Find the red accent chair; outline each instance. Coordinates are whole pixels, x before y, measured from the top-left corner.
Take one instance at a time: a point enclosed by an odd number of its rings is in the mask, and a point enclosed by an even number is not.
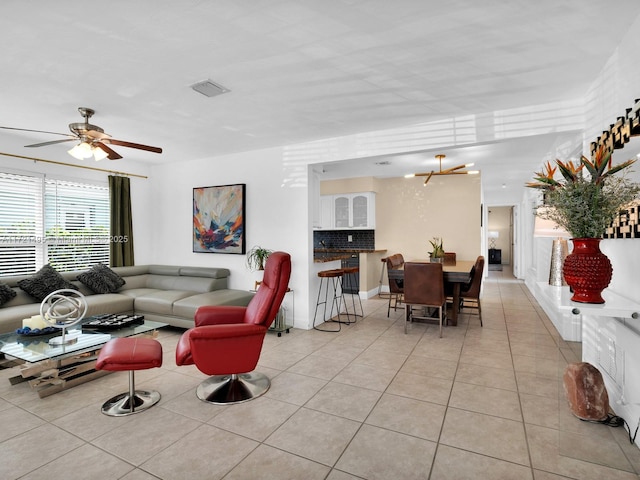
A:
[[[262,282],[256,293],[247,306],[204,306],[197,309],[194,320],[196,325],[183,334],[176,348],[176,362],[178,366],[195,364],[200,371],[211,376],[197,387],[196,394],[201,400],[218,404],[240,403],[261,395],[267,391],[270,386],[270,380],[265,375],[254,371],[259,359],[264,338],[269,327],[276,317],[288,287],[291,270],[290,254],[283,252],[274,252],[267,259]]]

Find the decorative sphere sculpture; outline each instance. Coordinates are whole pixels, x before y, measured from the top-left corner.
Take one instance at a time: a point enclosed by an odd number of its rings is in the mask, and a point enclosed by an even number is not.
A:
[[[49,344],[61,344],[72,343],[65,339],[65,329],[78,323],[84,318],[88,308],[85,297],[79,291],[71,289],[61,289],[53,292],[46,296],[41,303],[40,308],[40,314],[44,322],[51,326],[62,329],[62,337],[51,338]]]

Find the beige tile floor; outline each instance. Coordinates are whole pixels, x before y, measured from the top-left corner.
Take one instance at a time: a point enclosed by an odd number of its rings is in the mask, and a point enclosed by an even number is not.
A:
[[[172,353],[181,331],[164,329],[159,334],[165,353],[163,368],[137,372],[138,387],[160,390],[163,400],[151,410],[130,417],[112,418],[100,414],[100,406],[108,397],[127,389],[127,373],[118,372],[42,400],[25,384],[9,386],[9,369],[0,372],[0,479],[96,479],[146,480],[151,479],[393,479],[634,479],[640,470],[640,450],[630,444],[624,430],[579,421],[572,416],[563,396],[561,376],[566,363],[580,359],[580,344],[564,343],[524,285],[506,272],[489,272],[483,291],[484,327],[480,328],[477,317],[464,312],[457,327],[446,327],[441,339],[436,325],[416,324],[404,335],[401,309],[388,318],[385,298],[365,301],[365,317],[335,333],[294,330],[280,337],[268,334],[258,370],[272,377],[272,388],[257,400],[234,406],[213,406],[197,400],[194,389],[204,376],[193,367],[176,367]]]

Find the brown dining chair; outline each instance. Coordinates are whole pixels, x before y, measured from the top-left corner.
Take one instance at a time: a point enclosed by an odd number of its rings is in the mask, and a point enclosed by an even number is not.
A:
[[[426,308],[437,308],[440,333],[441,338],[443,321],[446,320],[446,311],[444,285],[443,267],[441,263],[419,263],[409,262],[404,265],[404,291],[405,313],[405,334],[407,333],[409,324],[412,322],[413,318],[429,318],[423,315],[416,315],[415,312],[424,310]]]
[[[471,270],[471,279],[469,283],[461,287],[460,298],[460,308],[468,308],[477,309],[481,327],[483,326],[481,308],[480,294],[485,260],[483,256],[479,256]]]
[[[404,259],[402,254],[394,254],[386,258],[389,289],[389,298],[387,315],[389,318],[392,300],[394,303],[394,312],[395,312],[399,302],[401,305],[404,292],[402,278],[398,278],[397,272],[404,264]]]
[[[451,265],[455,265],[456,261],[456,253],[454,252],[445,252],[444,255],[444,264]]]

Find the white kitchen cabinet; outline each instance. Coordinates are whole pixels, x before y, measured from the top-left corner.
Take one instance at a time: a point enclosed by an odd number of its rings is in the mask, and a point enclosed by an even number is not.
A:
[[[375,192],[362,192],[360,193],[337,194],[332,196],[333,206],[333,229],[375,229]]]
[[[333,214],[334,208],[332,195],[320,195],[319,222],[319,229],[323,229],[326,230],[330,229],[334,229],[334,218]]]

